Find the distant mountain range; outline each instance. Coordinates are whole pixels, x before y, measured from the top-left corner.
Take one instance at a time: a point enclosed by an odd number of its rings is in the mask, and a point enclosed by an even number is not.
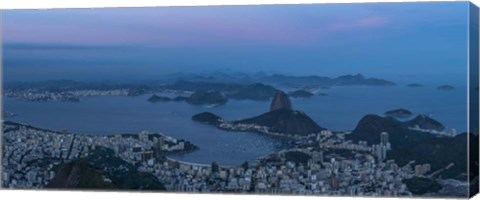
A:
[[[195,92],[193,95],[198,92],[205,93],[219,92],[220,93],[227,98],[241,100],[258,100],[262,101],[269,100],[273,95],[279,91],[279,90],[271,86],[260,83],[254,83],[246,85],[238,84],[223,83],[201,82],[184,81],[180,81],[169,85],[161,86],[162,89],[167,90],[193,91]]]
[[[180,73],[168,75],[158,76],[158,79],[154,80],[122,81],[90,81],[88,82],[65,79],[59,80],[35,81],[29,82],[7,82],[3,84],[6,89],[29,89],[33,88],[40,89],[107,89],[130,88],[154,88],[169,85],[169,88],[173,88],[181,90],[198,90],[203,87],[214,88],[214,90],[227,90],[231,87],[237,88],[240,85],[248,85],[256,83],[261,83],[271,85],[311,86],[326,87],[340,85],[362,85],[385,86],[391,86],[396,84],[387,80],[376,78],[365,78],[362,74],[350,75],[345,75],[334,78],[313,75],[311,76],[294,76],[277,74],[269,75],[262,73],[251,74],[243,73],[227,73],[215,72],[213,73],[200,75],[196,74]],[[196,87],[190,84],[191,82],[198,83],[202,83],[202,86]]]
[[[296,87],[307,86],[328,86],[351,85],[361,85],[384,86],[391,86],[396,85],[395,83],[387,80],[376,78],[365,78],[362,74],[348,75],[344,75],[333,78],[330,77],[313,75],[309,76],[296,76],[276,74],[268,75],[264,73],[249,74],[241,73],[230,74],[217,72],[206,75],[187,75],[179,76],[178,80],[198,82],[206,82],[229,83],[254,83],[256,82],[273,85],[279,85]]]
[[[170,75],[159,76],[157,80],[131,81],[113,82],[115,81],[101,81],[83,82],[71,80],[54,80],[31,82],[10,82],[4,84],[5,90],[10,96],[22,97],[24,91],[36,93],[46,92],[56,94],[60,94],[64,101],[80,101],[80,96],[88,94],[87,90],[104,91],[106,95],[112,90],[116,90],[114,93],[118,95],[137,96],[148,94],[154,94],[169,91],[177,91],[190,92],[194,93],[191,98],[183,97],[176,99],[172,99],[156,95],[147,100],[153,102],[184,101],[196,105],[209,104],[224,105],[228,99],[269,101],[279,90],[278,88],[284,88],[297,89],[291,93],[291,97],[300,98],[310,97],[314,95],[312,91],[323,88],[329,88],[333,86],[356,85],[383,86],[391,86],[396,84],[394,82],[376,78],[365,78],[362,74],[340,76],[335,78],[316,76],[291,76],[275,74],[269,75],[262,73],[251,74],[241,73],[228,74],[226,73],[216,72],[202,75],[181,73]],[[45,102],[51,99],[38,99]],[[66,98],[69,94],[72,98]],[[226,99],[222,99],[223,95]]]

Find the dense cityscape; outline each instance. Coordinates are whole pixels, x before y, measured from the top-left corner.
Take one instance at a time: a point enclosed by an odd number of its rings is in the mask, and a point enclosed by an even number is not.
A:
[[[76,102],[80,101],[80,97],[97,96],[126,96],[129,94],[129,90],[125,89],[103,90],[86,90],[64,91],[55,91],[32,89],[27,89],[25,90],[11,90],[5,92],[5,96],[10,97],[18,98],[27,101],[37,102],[56,101],[63,101]]]
[[[151,173],[163,183],[168,191],[204,192],[246,192],[280,194],[323,195],[411,196],[412,194],[402,181],[414,177],[421,177],[430,170],[430,164],[416,165],[410,163],[404,166],[398,166],[394,160],[384,160],[390,149],[387,132],[380,134],[381,143],[368,146],[365,141],[354,144],[344,139],[344,134],[333,134],[327,130],[323,131],[317,135],[315,141],[317,147],[287,149],[259,159],[257,164],[237,166],[219,166],[216,162],[210,165],[182,162],[169,159],[157,158],[156,150],[166,153],[177,151],[186,151],[186,142],[169,137],[162,134],[145,132],[134,135],[90,136],[50,131],[13,123],[4,123],[3,128],[3,186],[9,188],[44,188],[55,175],[54,168],[61,163],[88,156],[90,152],[96,148],[103,147],[111,149],[116,156],[129,163],[136,164],[139,171]],[[292,155],[301,161],[291,161]],[[342,149],[348,153],[341,153]]]

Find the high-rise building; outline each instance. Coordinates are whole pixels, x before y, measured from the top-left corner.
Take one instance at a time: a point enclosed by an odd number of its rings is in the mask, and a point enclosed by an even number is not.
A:
[[[415,168],[415,175],[418,176],[419,176],[423,175],[423,169],[421,165],[416,165]]]
[[[220,167],[218,163],[216,162],[212,162],[211,167],[211,171],[212,173],[216,173],[220,171]]]
[[[157,143],[157,147],[159,150],[163,150],[163,145],[164,147],[165,142],[163,137],[159,137]]]
[[[32,171],[31,171],[27,173],[27,178],[29,183],[35,183],[36,181],[36,173]]]
[[[388,145],[386,144],[389,143],[389,136],[387,132],[382,132],[380,136],[381,142],[382,145],[384,146]]]
[[[146,131],[142,131],[139,135],[139,140],[143,142],[148,142],[149,140],[149,133]]]
[[[415,168],[415,175],[417,176],[421,176],[425,174],[431,170],[431,168],[430,164],[425,164],[421,165],[416,165]]]
[[[339,180],[336,174],[332,174],[330,181],[330,185],[332,190],[338,190],[339,188]]]
[[[313,152],[312,155],[312,162],[315,163],[323,163],[324,160],[323,156],[323,152],[319,151],[321,152]]]
[[[3,172],[3,179],[4,185],[8,185],[9,183],[10,178],[10,174],[7,172]]]
[[[154,157],[153,154],[153,152],[151,151],[145,151],[147,152],[142,152],[141,157],[143,159],[141,160],[145,162],[149,160]]]
[[[458,134],[457,133],[456,129],[453,128],[451,131],[451,136],[454,137]]]
[[[381,160],[382,161],[384,161],[387,157],[387,146],[381,144],[379,145],[373,145],[372,147],[372,151],[375,155],[380,163]]]

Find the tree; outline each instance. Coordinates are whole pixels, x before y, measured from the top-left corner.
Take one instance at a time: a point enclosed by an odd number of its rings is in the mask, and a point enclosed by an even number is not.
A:
[[[212,173],[217,173],[221,170],[218,169],[220,168],[218,163],[216,162],[212,162],[211,167]]]
[[[248,161],[246,161],[240,166],[245,170],[247,170],[249,168],[249,164]]]

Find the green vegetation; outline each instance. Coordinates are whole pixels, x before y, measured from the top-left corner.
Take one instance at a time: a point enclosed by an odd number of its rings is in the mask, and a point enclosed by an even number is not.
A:
[[[98,169],[89,164],[87,160],[83,159],[80,159],[64,165],[57,173],[57,174],[49,183],[45,188],[64,188],[87,189],[120,189],[112,180],[109,175]]]
[[[444,168],[451,164],[455,164],[448,169],[438,174],[437,178],[452,178],[463,181],[467,180],[466,174],[467,172],[467,133],[460,134],[454,137],[440,136],[424,132],[412,130],[407,128],[413,124],[420,124],[420,127],[440,128],[444,126],[438,123],[434,120],[425,116],[421,115],[412,120],[406,122],[402,122],[390,117],[383,117],[376,115],[367,115],[361,119],[357,126],[346,138],[355,142],[360,141],[366,141],[370,144],[380,144],[380,132],[388,132],[392,150],[388,152],[387,159],[393,159],[400,167],[411,161],[415,161],[415,164],[423,164],[428,163],[432,166],[430,173]]]
[[[403,146],[399,148],[395,148],[387,154],[387,159],[393,159],[401,166],[402,166],[413,160],[418,164],[430,163],[431,167],[431,172],[441,169],[452,163],[455,165],[439,174],[440,177],[445,178],[452,178],[464,181],[468,180],[466,176],[467,170],[467,156],[468,152],[466,147],[467,143],[467,134],[463,133],[453,138],[449,137],[437,137],[414,144],[410,146]]]
[[[342,149],[329,149],[325,151],[326,154],[330,154],[332,153],[347,159],[353,159],[355,156],[355,152],[351,151],[352,150]]]
[[[436,192],[442,189],[442,186],[434,180],[426,178],[420,177],[413,177],[415,178],[406,179],[402,181],[407,185],[407,186],[409,190],[410,191],[415,195],[422,195],[426,193],[435,192]]]
[[[290,151],[285,153],[285,159],[288,161],[295,162],[293,163],[307,165],[309,159],[311,159],[311,156],[303,152],[297,151]]]
[[[50,188],[73,188],[106,189],[110,188],[115,189],[144,190],[165,190],[165,188],[154,175],[147,173],[139,172],[135,166],[114,155],[114,152],[110,149],[100,147],[96,147],[89,156],[83,159],[76,160],[66,164],[61,167]],[[104,181],[106,176],[112,182]],[[84,179],[92,179],[90,180],[82,180]]]

